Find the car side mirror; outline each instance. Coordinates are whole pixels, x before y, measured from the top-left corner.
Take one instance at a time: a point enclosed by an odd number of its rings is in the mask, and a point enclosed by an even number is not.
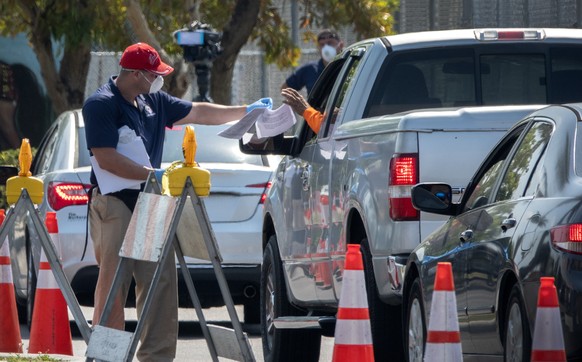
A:
[[[291,155],[292,148],[295,141],[295,137],[288,137],[281,134],[277,136],[259,139],[260,138],[251,139],[248,143],[243,143],[242,139],[239,140],[239,147],[240,151],[246,154],[263,155],[273,154],[276,155]]]
[[[411,191],[412,203],[415,208],[421,211],[432,213],[448,215],[453,215],[456,209],[455,205],[452,201],[452,190],[450,185],[441,183],[422,183],[414,186]]]

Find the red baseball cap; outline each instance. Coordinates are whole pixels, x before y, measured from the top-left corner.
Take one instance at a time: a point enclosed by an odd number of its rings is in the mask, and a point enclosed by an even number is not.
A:
[[[145,43],[136,43],[126,48],[121,57],[120,63],[121,67],[125,69],[146,70],[155,74],[164,76],[172,72],[175,69],[161,61],[161,59],[157,51],[149,45]]]

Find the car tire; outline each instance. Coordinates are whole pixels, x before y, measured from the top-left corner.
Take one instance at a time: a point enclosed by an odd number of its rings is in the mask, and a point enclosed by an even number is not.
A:
[[[288,300],[282,265],[279,255],[276,236],[271,236],[265,249],[261,272],[260,299],[260,318],[264,360],[269,362],[298,361],[305,362],[319,360],[321,341],[321,334],[318,330],[293,329],[275,329],[274,324],[274,319],[281,316],[299,316],[305,314],[290,304]]]
[[[28,236],[28,229],[26,235],[26,252],[27,264],[26,299],[22,298],[23,299],[17,302],[18,317],[20,324],[26,324],[29,328],[31,327],[37,281],[37,275],[32,254],[32,247],[30,239]]]
[[[400,361],[404,360],[404,346],[402,336],[402,306],[391,306],[381,301],[375,279],[371,254],[367,238],[361,241],[361,250],[363,258],[366,287],[374,351],[374,356],[376,361],[385,361],[389,360]]]
[[[504,360],[507,362],[520,361],[529,361],[531,352],[531,337],[529,323],[525,311],[525,306],[521,294],[517,285],[514,285],[510,294],[505,315],[504,338]]]
[[[408,299],[404,333],[404,339],[406,348],[407,360],[409,362],[422,362],[423,360],[426,343],[427,327],[425,317],[425,310],[422,296],[422,292],[419,278],[416,278],[411,285]]]

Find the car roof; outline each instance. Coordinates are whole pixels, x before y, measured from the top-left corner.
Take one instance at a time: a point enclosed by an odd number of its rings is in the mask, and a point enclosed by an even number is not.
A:
[[[479,28],[477,29],[461,29],[429,31],[415,32],[384,36],[375,39],[381,40],[392,47],[393,50],[424,48],[443,45],[446,42],[448,46],[453,45],[469,45],[489,43],[539,43],[578,43],[582,44],[582,29],[550,28]],[[492,40],[479,40],[486,31],[530,31],[531,33],[538,32],[540,39],[514,39]],[[369,39],[352,45],[357,47],[358,44],[371,41]]]

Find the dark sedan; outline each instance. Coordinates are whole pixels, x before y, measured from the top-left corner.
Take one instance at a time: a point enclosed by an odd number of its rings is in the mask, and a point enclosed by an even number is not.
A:
[[[508,361],[529,361],[536,313],[537,295],[541,276],[553,276],[557,286],[566,351],[569,360],[582,359],[582,104],[558,106],[551,106],[535,112],[514,126],[495,147],[481,165],[467,187],[459,203],[451,203],[452,191],[450,185],[434,183],[417,184],[412,191],[413,205],[421,211],[452,216],[445,224],[427,237],[412,253],[406,267],[403,295],[404,331],[410,361],[421,361],[423,357],[437,262],[452,262],[463,353],[466,358],[477,357],[481,360],[504,358]]]

